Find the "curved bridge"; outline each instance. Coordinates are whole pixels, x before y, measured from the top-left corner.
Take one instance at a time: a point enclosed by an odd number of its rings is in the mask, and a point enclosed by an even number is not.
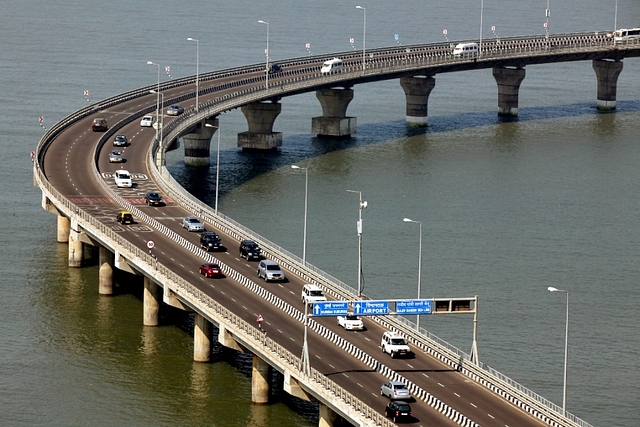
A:
[[[426,118],[426,97],[420,85],[438,73],[483,68],[518,70],[527,65],[547,62],[589,60],[604,62],[602,74],[596,69],[600,85],[610,89],[621,68],[620,59],[640,55],[639,45],[617,45],[604,33],[484,40],[477,58],[453,58],[449,43],[370,50],[363,57],[352,52],[336,54],[346,63],[342,74],[323,75],[318,71],[326,56],[281,61],[282,73],[268,75],[261,64],[193,76],[124,93],[77,111],[52,127],[39,142],[34,163],[34,181],[43,190],[42,208],[58,215],[58,241],[69,243],[69,266],[80,267],[86,262],[86,245],[100,248],[100,294],[112,294],[115,276],[124,271],[144,278],[143,323],[150,326],[157,325],[161,303],[195,312],[194,360],[208,362],[214,323],[218,328],[218,341],[228,347],[253,353],[253,401],[268,402],[268,371],[274,367],[284,375],[284,389],[295,396],[319,402],[320,425],[330,425],[338,415],[355,425],[392,425],[384,413],[385,401],[378,396],[379,385],[388,379],[405,381],[415,398],[413,418],[426,424],[477,426],[519,425],[590,426],[570,413],[565,417],[557,406],[468,355],[415,326],[402,317],[365,318],[367,332],[352,334],[337,327],[333,318],[306,318],[299,295],[303,283],[318,283],[332,299],[352,301],[362,299],[355,290],[200,202],[181,188],[164,168],[164,154],[182,136],[189,158],[205,158],[218,114],[231,109],[254,106],[247,114],[250,131],[241,141],[256,145],[276,139],[263,116],[274,118],[273,111],[259,114],[260,106],[277,104],[283,97],[316,89],[321,97],[341,97],[332,91],[348,90],[356,84],[394,78],[423,80],[407,91],[408,117]],[[236,256],[237,241],[247,238],[259,241],[268,257],[285,267],[290,282],[284,285],[255,283],[255,265]],[[127,169],[133,173],[135,189],[116,189],[106,147],[116,133],[129,135],[130,145],[124,148]],[[228,250],[214,254],[201,250],[197,236],[181,228],[180,219],[195,214],[220,235]],[[379,339],[384,330],[396,330],[407,336],[417,356],[409,361],[394,360],[380,354]],[[163,107],[178,102],[189,106],[184,114],[165,122],[158,132],[137,126],[139,117],[156,112],[156,96],[161,96]],[[203,279],[198,273],[198,263],[219,262],[226,277],[222,279]],[[159,189],[165,194],[166,206],[150,207],[139,197],[142,192]],[[127,227],[115,222],[117,211],[130,210],[138,222]],[[95,117],[107,118],[110,128],[104,133],[91,133],[90,124]],[[311,361],[300,358],[307,332]],[[328,105],[321,120],[349,118],[331,116],[335,106]],[[254,326],[257,314],[266,320],[264,327]]]

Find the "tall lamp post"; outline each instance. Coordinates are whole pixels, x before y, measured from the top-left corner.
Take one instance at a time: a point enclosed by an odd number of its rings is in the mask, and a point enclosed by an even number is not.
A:
[[[198,104],[199,88],[199,40],[190,37],[186,39],[189,41],[195,41],[196,43],[196,85],[195,108],[196,112],[198,111],[199,103]]]
[[[308,168],[300,167],[296,165],[291,165],[291,169],[303,169],[305,172],[305,195],[304,214],[304,218],[303,241],[303,264],[307,265],[306,264],[306,247],[307,225],[307,217],[308,195]]]
[[[269,23],[265,21],[259,19],[258,23],[266,24],[267,28],[266,49],[265,48],[266,63],[265,74],[266,78],[265,83],[265,89],[268,89],[269,66]]]
[[[617,29],[617,25],[618,7],[618,0],[615,1],[614,18],[614,33]]]
[[[157,83],[156,96],[157,100],[156,105],[156,122],[157,124],[159,119],[160,101],[160,65],[159,63],[155,63],[151,61],[147,61],[148,66],[149,65],[153,65],[157,66]],[[156,138],[158,138],[158,130],[156,125]]]
[[[404,222],[413,223],[419,224],[419,259],[418,274],[417,297],[419,300],[421,297],[421,277],[422,255],[422,223],[419,221],[415,221],[408,218],[403,219]],[[421,316],[417,315],[417,330],[420,331],[420,323],[419,320]]]
[[[566,414],[566,403],[567,381],[567,371],[568,349],[568,340],[569,318],[569,294],[568,290],[561,290],[554,287],[548,287],[548,291],[553,292],[557,292],[566,293],[566,316],[565,339],[565,344],[564,367],[563,392],[563,416],[567,415]]]
[[[365,71],[365,60],[366,40],[366,8],[359,5],[355,7],[358,9],[362,9],[364,13],[363,35],[363,51],[362,55],[363,61],[362,59],[363,74]]]
[[[482,49],[483,28],[483,8],[484,0],[481,0],[481,4],[480,23],[480,31],[479,46],[478,57],[481,57]]]
[[[358,263],[357,286],[357,295],[361,297],[362,291],[362,235],[363,231],[362,214],[362,210],[367,207],[367,202],[362,200],[362,195],[361,191],[351,190],[345,190],[348,192],[355,193],[359,194],[359,215],[357,224],[358,242]]]
[[[158,127],[159,129],[159,137],[158,141],[159,147],[159,156],[160,157],[156,156],[156,165],[161,167],[164,163],[163,158],[164,158],[163,147],[163,133],[164,111],[161,115],[161,122],[156,121],[156,136],[158,133]],[[162,100],[160,105],[162,109],[164,105],[164,94],[155,90],[150,90],[150,93],[155,93],[160,96],[161,96]]]
[[[208,123],[204,126],[216,129],[218,134],[217,143],[216,167],[216,177],[215,198],[215,202],[214,209],[216,216],[218,213],[218,198],[219,182],[220,148],[220,135],[221,131],[219,126],[215,126]]]

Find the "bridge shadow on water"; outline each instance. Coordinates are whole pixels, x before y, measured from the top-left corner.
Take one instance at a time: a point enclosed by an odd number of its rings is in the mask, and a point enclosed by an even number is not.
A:
[[[302,134],[284,138],[282,146],[278,150],[264,151],[222,150],[220,154],[220,170],[219,197],[223,197],[233,189],[258,176],[274,170],[302,163],[306,160],[329,153],[364,146],[379,144],[387,141],[405,139],[417,136],[459,131],[470,131],[476,128],[509,123],[519,123],[531,121],[613,114],[597,111],[594,102],[547,107],[520,108],[518,117],[500,117],[493,111],[460,114],[448,116],[429,116],[429,127],[419,127],[409,126],[403,121],[369,124],[358,126],[356,136],[344,138],[322,138],[309,134]],[[207,168],[186,167],[182,161],[167,166],[170,172],[175,179],[193,195],[211,206],[215,204],[216,153],[212,143],[211,166]],[[640,111],[640,100],[617,101],[617,113],[632,113]]]

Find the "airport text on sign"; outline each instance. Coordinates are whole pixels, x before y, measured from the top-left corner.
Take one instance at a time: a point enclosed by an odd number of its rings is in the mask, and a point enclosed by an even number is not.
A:
[[[359,301],[354,304],[354,314],[359,315],[385,315],[389,314],[389,301]]]

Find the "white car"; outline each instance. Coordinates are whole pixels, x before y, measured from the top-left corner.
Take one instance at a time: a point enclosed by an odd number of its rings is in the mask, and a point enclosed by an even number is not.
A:
[[[364,330],[364,326],[363,322],[359,316],[351,314],[347,314],[346,316],[337,316],[337,321],[338,325],[342,327],[346,330],[355,331],[360,330]]]
[[[128,171],[124,170],[118,170],[114,172],[114,179],[115,183],[118,188],[127,187],[129,188],[133,186],[132,182],[131,175]]]
[[[149,115],[145,115],[147,116],[143,116],[140,122],[140,126],[143,127],[152,127],[154,122],[154,117]]]
[[[197,218],[196,217],[188,216],[190,217],[185,217],[182,222],[182,227],[187,229],[189,232],[196,231],[196,232],[205,230],[204,224]]]
[[[380,394],[387,397],[391,400],[404,400],[406,401],[412,397],[409,390],[404,383],[396,381],[390,381],[381,385]]]
[[[314,303],[314,302],[318,302],[327,301],[327,299],[320,287],[314,284],[305,284],[302,289],[301,296],[302,301],[306,304],[310,305]]]
[[[381,345],[383,353],[388,353],[392,358],[401,357],[412,357],[413,353],[410,349],[407,342],[406,338],[398,333],[388,331],[383,334],[381,341]]]

